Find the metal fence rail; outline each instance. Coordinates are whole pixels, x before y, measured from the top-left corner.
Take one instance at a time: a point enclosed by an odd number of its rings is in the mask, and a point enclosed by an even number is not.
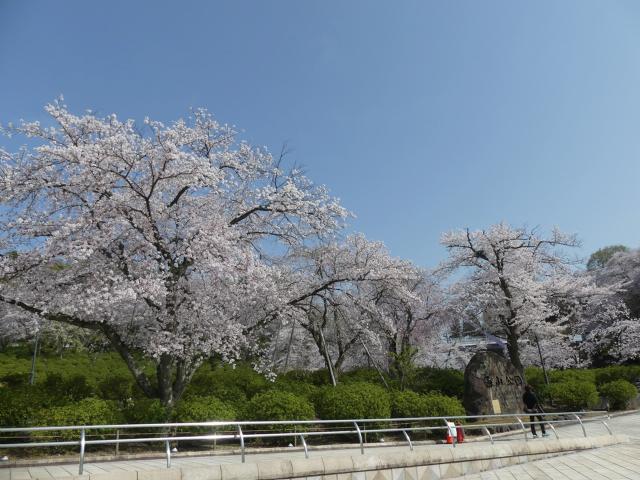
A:
[[[585,437],[587,433],[584,423],[593,422],[601,423],[609,434],[613,434],[607,422],[610,417],[606,411],[535,413],[483,415],[471,416],[391,418],[381,419],[307,420],[267,421],[247,421],[233,422],[221,421],[178,423],[91,425],[0,428],[0,433],[26,433],[79,431],[78,440],[42,441],[24,441],[16,443],[0,443],[0,449],[79,446],[79,474],[83,473],[85,452],[88,445],[115,445],[135,443],[164,443],[167,469],[171,467],[171,453],[170,442],[185,441],[207,441],[230,440],[239,442],[241,461],[245,463],[245,443],[247,439],[292,438],[299,439],[304,449],[305,457],[309,457],[307,437],[349,435],[357,437],[361,453],[364,454],[366,434],[391,433],[402,434],[409,448],[414,449],[409,432],[432,432],[442,430],[451,430],[451,423],[464,430],[480,430],[492,444],[496,440],[490,429],[517,427],[528,441],[529,426],[543,424],[549,426],[556,438],[560,438],[554,425],[579,424]],[[211,429],[225,427],[230,433],[195,435],[179,435],[177,429],[194,427]],[[136,431],[140,429],[157,429],[160,436],[128,438],[120,438],[120,430]],[[87,432],[97,432],[106,430],[116,431],[116,439],[87,439]],[[544,417],[544,421],[525,421],[531,416]],[[270,431],[276,428],[294,427],[294,431]],[[476,421],[497,419],[492,423],[475,423]],[[267,427],[269,431],[257,431],[254,427]],[[456,446],[455,434],[450,445]],[[426,425],[413,426],[409,423],[421,423]],[[315,426],[316,430],[304,429]],[[334,431],[328,427],[338,427]],[[404,426],[395,424],[409,424]]]

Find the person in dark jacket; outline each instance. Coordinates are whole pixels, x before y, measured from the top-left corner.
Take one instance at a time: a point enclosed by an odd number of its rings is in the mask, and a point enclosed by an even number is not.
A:
[[[523,402],[525,406],[525,412],[530,414],[531,429],[533,437],[537,437],[535,426],[536,417],[540,423],[542,434],[545,438],[547,435],[543,421],[543,416],[534,414],[538,413],[542,413],[543,411],[539,403],[539,401],[533,389],[530,385],[525,385],[525,392],[523,395]]]

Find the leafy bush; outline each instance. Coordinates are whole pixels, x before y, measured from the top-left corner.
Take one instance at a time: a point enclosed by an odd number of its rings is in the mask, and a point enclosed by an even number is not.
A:
[[[565,370],[552,370],[548,372],[548,375],[551,383],[559,383],[569,381],[585,382],[595,384],[596,378],[596,374],[595,370],[583,369],[567,369]]]
[[[44,401],[38,388],[33,388],[29,392],[29,387],[17,388],[12,388],[4,387],[0,389],[0,426],[5,427],[17,427],[30,426],[33,420],[34,415],[38,409],[38,405]]]
[[[391,394],[391,415],[395,418],[418,417],[425,416],[424,412],[426,411],[425,396],[409,390],[403,391],[396,391]]]
[[[542,369],[538,367],[527,367],[525,370],[525,382],[530,385],[533,386],[534,390],[539,391],[545,384],[544,374]]]
[[[331,384],[331,379],[329,371],[325,368],[326,369],[320,369],[309,372],[309,381],[315,385],[320,386],[325,386]]]
[[[84,375],[76,374],[69,377],[65,377],[57,373],[49,373],[45,379],[44,386],[51,396],[55,396],[61,399],[65,399],[69,402],[73,402],[93,396],[94,390]]]
[[[145,397],[141,397],[135,399],[125,407],[123,413],[128,423],[165,423],[168,419],[168,413],[159,400],[155,399],[150,399]]]
[[[408,386],[409,389],[419,393],[438,392],[448,396],[456,397],[462,400],[464,392],[464,373],[457,370],[451,369],[440,369],[428,367],[418,368],[412,381]]]
[[[209,395],[214,395],[220,398],[219,391],[233,387],[241,390],[247,398],[251,398],[256,394],[266,390],[270,388],[270,382],[261,374],[257,372],[248,364],[240,363],[235,365],[221,364],[216,366],[207,372],[208,365],[203,366],[202,371],[198,374],[205,376],[200,378],[206,378],[206,383],[211,390],[206,393]]]
[[[551,384],[548,389],[548,393],[554,401],[570,410],[579,410],[593,407],[598,401],[598,393],[594,384],[590,382],[577,380],[567,380],[560,382]]]
[[[376,369],[370,368],[357,368],[341,374],[339,380],[343,383],[347,383],[364,382],[377,385],[384,386],[379,373]]]
[[[304,397],[287,392],[275,390],[272,390],[255,395],[248,404],[244,413],[247,420],[272,420],[276,421],[291,420],[311,420],[315,418],[315,413],[313,405]],[[277,427],[277,431],[283,427]]]
[[[113,375],[101,381],[98,385],[98,390],[100,397],[104,399],[118,401],[123,403],[132,397],[133,383],[131,376]]]
[[[632,383],[640,382],[640,366],[635,365],[631,366],[611,366],[595,370],[596,384],[599,386],[606,383],[609,383],[616,380],[625,380]]]
[[[630,401],[638,395],[638,390],[634,385],[626,380],[621,379],[600,385],[598,389],[602,395],[608,399],[610,403],[610,408],[614,410],[620,410],[625,409]]]
[[[431,393],[423,396],[426,398],[424,400],[426,407],[424,416],[460,416],[465,415],[465,410],[461,402],[458,398],[439,394],[437,393]]]
[[[232,383],[224,383],[220,381],[220,376],[209,370],[200,370],[194,376],[184,395],[186,399],[194,396],[201,397],[213,396],[232,406],[237,412],[246,404],[247,396],[244,390],[237,385]],[[232,379],[226,377],[222,379],[232,381]]]
[[[5,385],[10,388],[25,386],[29,384],[30,375],[26,373],[14,373],[12,374],[8,374],[4,376],[0,379],[0,383]]]
[[[186,398],[179,402],[173,414],[173,419],[177,422],[198,422],[234,420],[236,416],[236,412],[233,408],[217,398],[213,396],[207,396],[203,397],[192,397]]]
[[[286,378],[279,378],[274,383],[272,388],[279,391],[291,393],[311,401],[318,392],[319,387],[311,383],[290,380]]]
[[[315,408],[320,418],[325,419],[375,418],[388,418],[391,413],[391,405],[388,392],[379,386],[361,382],[346,384],[340,384],[335,387],[323,387],[314,398]]]
[[[37,414],[34,423],[38,425],[47,426],[76,425],[93,425],[116,424],[123,422],[123,418],[116,405],[115,402],[97,399],[98,398],[86,398],[74,403],[40,410]],[[77,439],[79,436],[79,432],[74,430],[54,432],[55,435],[63,439]]]

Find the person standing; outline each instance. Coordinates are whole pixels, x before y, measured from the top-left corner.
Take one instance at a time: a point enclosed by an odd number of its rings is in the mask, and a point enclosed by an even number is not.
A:
[[[545,429],[543,417],[540,415],[534,415],[537,413],[544,413],[538,399],[531,385],[525,385],[525,392],[523,395],[523,402],[525,406],[525,412],[530,414],[531,431],[534,438],[537,438],[535,423],[537,418],[540,424],[542,435],[544,437],[548,436]]]

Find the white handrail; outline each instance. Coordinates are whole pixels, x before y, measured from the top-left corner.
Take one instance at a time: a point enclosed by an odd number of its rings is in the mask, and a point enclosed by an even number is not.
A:
[[[356,435],[362,455],[364,452],[364,441],[360,424],[389,424],[389,428],[367,428],[366,433],[398,433],[404,436],[411,450],[413,446],[408,432],[445,430],[449,428],[447,421],[458,420],[457,428],[472,429],[480,429],[487,433],[492,444],[495,440],[488,429],[509,426],[518,426],[524,431],[526,440],[526,426],[542,422],[524,422],[519,418],[528,414],[496,414],[489,415],[371,419],[263,421],[224,421],[148,424],[127,424],[105,425],[20,427],[0,428],[0,433],[60,431],[80,430],[80,440],[72,441],[67,440],[59,441],[7,443],[0,443],[0,449],[12,448],[80,446],[79,475],[83,472],[84,459],[86,446],[134,443],[150,443],[161,442],[165,444],[167,468],[171,468],[171,459],[170,442],[240,439],[241,461],[245,461],[245,439],[301,437],[306,457],[308,457],[308,447],[304,437],[340,435]],[[166,435],[154,437],[134,438],[121,438],[120,430],[134,430],[142,428],[153,428],[162,429],[162,434],[172,428],[197,427],[212,427],[222,426],[235,427],[236,433],[230,434],[184,435]],[[581,425],[584,436],[588,436],[583,421],[601,421],[612,435],[610,427],[602,418],[609,418],[608,413],[603,411],[579,412],[535,413],[541,417],[572,417],[576,419],[544,419],[558,437],[552,424],[575,423],[576,421]],[[241,427],[314,425],[320,427],[324,425],[341,425],[351,425],[353,429],[307,431],[302,434],[289,431],[254,433],[247,427],[244,432]],[[86,440],[87,433],[91,430],[117,430],[119,434],[115,439],[102,439]],[[515,418],[517,422],[483,423],[462,423],[463,420],[494,419]],[[429,422],[438,424],[423,426],[393,426],[394,423],[406,424],[410,422]],[[605,415],[581,419],[587,415],[601,413]]]

